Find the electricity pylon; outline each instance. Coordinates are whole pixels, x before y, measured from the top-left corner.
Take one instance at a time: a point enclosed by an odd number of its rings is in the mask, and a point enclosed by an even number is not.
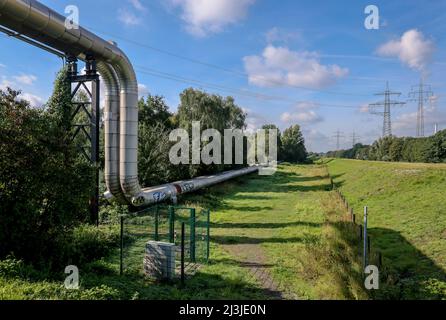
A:
[[[375,94],[376,95],[384,96],[384,101],[375,103],[369,105],[370,111],[372,114],[383,115],[383,137],[390,136],[392,135],[391,116],[391,106],[403,106],[407,103],[391,100],[391,95],[399,96],[402,94],[399,92],[394,92],[390,91],[388,81],[386,85],[386,89],[384,92]],[[384,111],[375,111],[379,107],[384,107]]]
[[[360,136],[357,135],[355,131],[354,130],[351,137],[352,139],[352,143],[353,147],[359,142]]]
[[[343,132],[342,132],[339,130],[338,130],[334,133],[336,134],[332,137],[336,138],[336,141],[337,147],[336,151],[340,150],[340,139],[344,137]]]
[[[417,137],[424,137],[425,135],[424,125],[425,120],[424,113],[424,103],[430,100],[431,97],[433,97],[433,93],[430,86],[424,85],[421,78],[420,84],[416,86],[412,86],[412,90],[409,94],[409,101],[414,101],[418,102],[417,123],[417,131],[416,133]]]

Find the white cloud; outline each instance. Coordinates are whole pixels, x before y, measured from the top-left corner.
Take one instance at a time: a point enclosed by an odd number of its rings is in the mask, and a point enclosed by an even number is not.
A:
[[[0,68],[6,68],[6,65],[5,65],[1,63],[0,64]]]
[[[246,131],[250,133],[252,133],[259,129],[264,125],[269,123],[267,118],[266,117],[247,108],[243,108],[243,112],[247,113],[247,116],[246,121],[247,127]]]
[[[193,35],[199,37],[204,37],[210,34],[222,32],[227,25],[234,24],[243,19],[247,14],[249,8],[256,0],[170,0],[170,4],[174,7],[180,7],[182,12],[181,16],[186,25],[186,30]]]
[[[441,127],[446,127],[446,113],[443,108],[438,108],[438,97],[433,97],[430,102],[427,103],[424,110],[425,124],[425,135],[427,136],[433,134],[434,126],[436,123]],[[416,132],[417,120],[417,111],[405,113],[397,117],[393,124],[393,129],[397,135],[404,136],[414,136]]]
[[[277,27],[274,27],[267,31],[265,35],[268,44],[278,43],[276,42],[288,44],[289,42],[296,41],[300,41],[302,40],[302,36],[301,32],[294,30],[295,31],[290,31],[282,29]]]
[[[140,98],[144,96],[147,96],[149,94],[149,90],[146,85],[139,83],[138,86],[138,93]]]
[[[378,48],[377,53],[382,56],[389,57],[398,57],[400,61],[407,65],[411,68],[422,72],[426,72],[426,68],[431,61],[434,50],[435,52],[435,47],[434,43],[431,39],[427,39],[422,33],[415,29],[411,29],[403,34],[400,39],[389,41]]]
[[[310,111],[295,112],[289,113],[291,112],[286,112],[281,115],[281,120],[286,123],[297,123],[314,124],[323,121],[323,118],[314,111],[312,110],[308,110]]]
[[[143,20],[132,12],[127,9],[123,8],[122,8],[118,10],[118,20],[125,24],[127,26],[134,26],[141,25]]]
[[[143,11],[144,13],[147,9],[141,2],[140,0],[128,0],[136,10]]]
[[[14,77],[15,81],[16,81],[21,84],[26,85],[32,85],[37,79],[37,77],[33,75],[22,74],[18,76],[16,76]]]
[[[44,103],[44,99],[41,97],[27,92],[23,92],[19,97],[20,99],[27,100],[33,108],[34,107],[42,107]],[[4,78],[0,83],[0,90],[5,90],[9,87],[10,88],[15,89],[16,85],[15,83],[8,80]]]
[[[360,107],[359,112],[362,113],[370,113],[370,108],[368,104],[364,104]]]
[[[1,78],[3,78],[1,82],[0,83],[0,90],[6,90],[7,86],[8,87],[12,88],[14,84],[14,83],[8,80],[4,77]]]
[[[250,56],[244,57],[244,61],[245,69],[248,74],[250,83],[262,87],[271,87],[283,85],[308,87],[311,88],[322,88],[334,84],[338,79],[347,75],[349,70],[336,65],[324,65],[319,62],[319,57],[317,53],[304,51],[299,52],[290,50],[285,47],[276,47],[272,45],[268,45],[264,50],[261,56]]]
[[[44,99],[39,96],[32,94],[28,93],[24,93],[19,96],[19,97],[29,102],[32,107],[38,107],[38,108],[42,107],[44,103]]]
[[[305,140],[305,144],[308,151],[316,152],[320,152],[327,151],[330,147],[330,138],[323,133],[315,129],[311,128],[312,129],[306,128],[302,128],[302,130]]]
[[[309,101],[301,101],[295,105],[295,108],[298,110],[305,110],[317,108],[319,107],[319,104],[317,102]]]

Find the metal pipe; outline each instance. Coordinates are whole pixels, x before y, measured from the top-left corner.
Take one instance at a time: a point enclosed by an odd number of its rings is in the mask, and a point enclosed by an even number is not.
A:
[[[65,28],[65,17],[59,14],[35,0],[0,0],[0,24],[17,33],[44,45],[84,61],[89,57],[94,57],[104,81],[106,89],[105,102],[105,178],[108,190],[107,199],[114,198],[122,204],[130,203],[136,206],[150,205],[169,199],[176,201],[177,195],[194,191],[243,175],[257,171],[260,167],[251,167],[239,170],[235,170],[216,175],[172,183],[142,190],[138,181],[137,161],[138,151],[138,85],[135,72],[128,58],[114,43],[106,41],[80,26],[76,28]]]
[[[105,163],[105,168],[104,172],[107,189],[119,203],[125,203],[126,201],[120,185],[119,163],[120,115],[120,110],[119,83],[114,69],[108,64],[100,61],[97,65],[98,70],[102,77],[105,85],[104,127],[105,141],[104,147]]]
[[[106,126],[108,130],[106,137],[106,182],[112,195],[120,202],[127,203],[141,192],[137,177],[138,111],[137,105],[138,95],[138,89],[136,77],[133,67],[124,53],[113,43],[108,42],[81,27],[75,28],[66,28],[64,17],[35,0],[18,1],[14,0],[0,0],[0,24],[20,34],[60,51],[83,60],[88,56],[92,56],[98,63],[103,76],[106,82],[108,100],[106,106],[109,110]],[[119,112],[115,112],[118,95],[116,89],[118,88],[116,78],[119,82],[119,99],[120,103]],[[119,174],[120,192],[116,185],[116,178]],[[119,130],[115,127],[119,118]],[[115,151],[119,148],[119,156]],[[116,138],[119,133],[119,143]],[[123,201],[123,194],[127,201]]]
[[[176,202],[178,195],[192,192],[221,183],[234,178],[256,172],[262,167],[258,166],[253,166],[241,169],[229,171],[214,175],[200,177],[188,180],[180,181],[168,184],[143,189],[140,195],[132,199],[132,205],[137,206],[150,205],[162,202],[170,199]]]
[[[47,46],[28,38],[16,32],[8,30],[8,29],[1,27],[0,28],[0,32],[6,33],[5,34],[10,37],[13,37],[27,43],[44,50],[58,57],[63,60],[67,59],[66,58],[65,54],[57,50],[55,50]]]

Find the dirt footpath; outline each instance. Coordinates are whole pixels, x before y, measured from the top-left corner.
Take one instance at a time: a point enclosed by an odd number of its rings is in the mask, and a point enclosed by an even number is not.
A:
[[[229,244],[222,247],[239,262],[240,266],[249,269],[250,274],[254,277],[261,286],[266,296],[276,300],[291,299],[296,298],[291,297],[280,290],[281,286],[274,281],[269,270],[273,266],[266,263],[266,258],[263,250],[261,246],[257,244]]]

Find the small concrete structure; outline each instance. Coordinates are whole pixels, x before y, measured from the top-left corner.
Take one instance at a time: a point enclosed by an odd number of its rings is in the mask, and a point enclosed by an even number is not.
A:
[[[158,280],[172,280],[175,276],[175,258],[176,248],[175,244],[162,242],[150,241],[146,244],[144,260],[143,262],[145,275],[151,278]]]

